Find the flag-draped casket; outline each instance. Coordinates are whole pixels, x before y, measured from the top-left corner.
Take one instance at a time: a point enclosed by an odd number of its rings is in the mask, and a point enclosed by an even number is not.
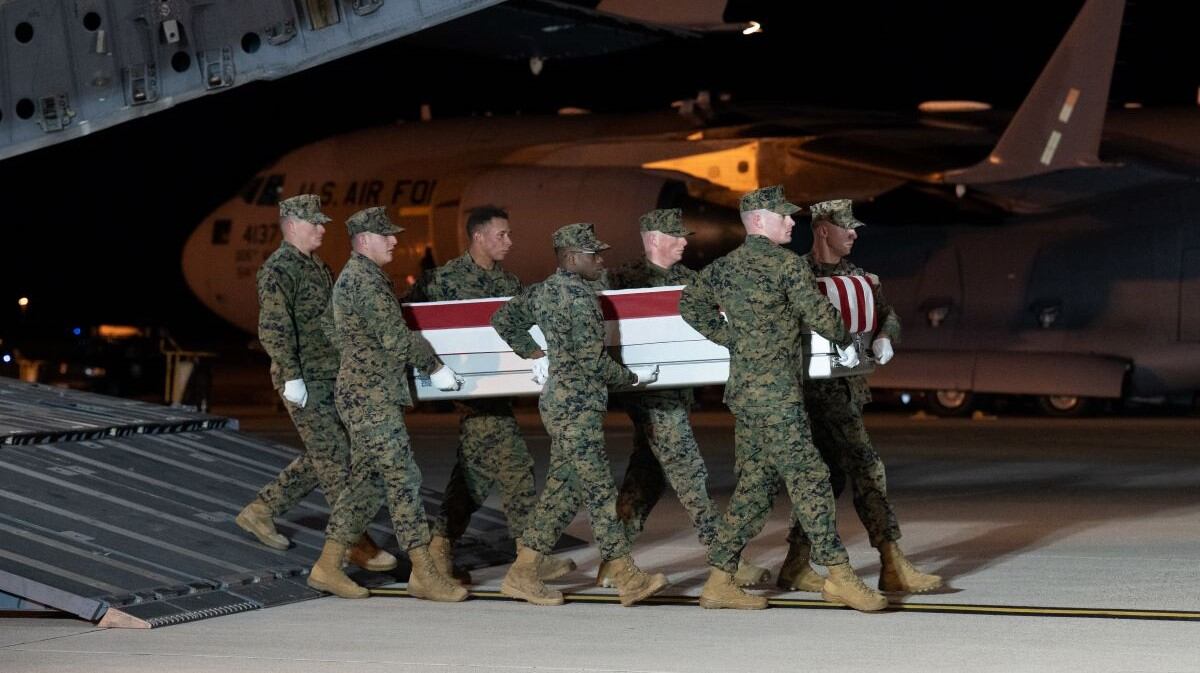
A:
[[[649,388],[675,388],[726,383],[729,369],[729,351],[704,338],[681,318],[678,307],[682,286],[660,288],[608,291],[597,293],[606,324],[606,341],[614,358],[628,365],[658,365],[659,377]],[[404,304],[407,325],[428,340],[439,357],[466,381],[460,390],[447,392],[435,389],[421,372],[414,379],[419,400],[457,399],[479,397],[538,395],[542,387],[532,381],[531,362],[516,355],[490,325],[491,316],[508,298],[487,299]],[[838,310],[848,329],[855,333],[861,362],[853,369],[838,365],[833,345],[818,334],[805,332],[803,343],[805,366],[808,378],[826,378],[868,373],[874,369],[866,349],[875,326],[873,296],[865,277],[818,278],[820,288]],[[541,331],[535,326],[530,333],[541,346],[546,345]]]

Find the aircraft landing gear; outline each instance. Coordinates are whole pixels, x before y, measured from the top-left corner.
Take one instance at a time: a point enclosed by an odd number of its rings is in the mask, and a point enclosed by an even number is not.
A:
[[[950,390],[929,391],[926,395],[926,404],[930,411],[936,415],[946,417],[964,416],[970,413],[973,407],[974,395],[971,391]]]
[[[1044,395],[1036,398],[1037,407],[1043,414],[1053,417],[1077,417],[1086,415],[1094,408],[1093,399],[1087,397],[1067,395]]]

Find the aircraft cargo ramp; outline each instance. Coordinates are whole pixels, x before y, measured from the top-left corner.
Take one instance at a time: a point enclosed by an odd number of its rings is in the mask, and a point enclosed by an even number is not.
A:
[[[269,550],[235,525],[235,514],[296,455],[293,448],[241,434],[232,419],[0,378],[0,592],[108,626],[151,628],[304,600],[321,595],[305,585],[305,576],[320,552],[328,508],[321,493],[314,493],[277,523],[294,544],[288,551]],[[512,549],[502,513],[484,508],[475,518],[461,548],[463,566],[473,568],[511,561]],[[397,576],[359,571],[356,580],[371,587],[391,583],[407,574],[407,565],[402,563]],[[372,526],[373,536],[396,551],[385,509]],[[441,493],[424,489],[426,509],[437,506]]]

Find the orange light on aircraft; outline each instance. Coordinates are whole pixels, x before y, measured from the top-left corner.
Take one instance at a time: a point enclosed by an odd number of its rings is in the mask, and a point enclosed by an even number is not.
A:
[[[134,326],[122,325],[100,325],[97,329],[98,336],[108,339],[123,339],[135,337],[142,335],[142,330]]]

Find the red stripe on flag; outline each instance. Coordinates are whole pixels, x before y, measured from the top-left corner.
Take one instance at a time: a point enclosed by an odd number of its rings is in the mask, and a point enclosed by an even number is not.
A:
[[[657,317],[679,315],[679,303],[682,290],[665,290],[652,292],[611,295],[599,295],[600,304],[605,320],[612,320]]]
[[[413,330],[429,330],[459,328],[486,327],[491,325],[491,317],[506,300],[495,300],[464,303],[442,304],[406,304],[402,307],[407,325]]]
[[[498,300],[461,303],[405,304],[403,310],[407,325],[413,330],[427,330],[484,327],[490,326],[490,320],[495,311],[508,300]],[[599,296],[599,301],[605,320],[611,320],[671,316],[678,315],[681,290],[661,290],[646,292]]]
[[[854,281],[853,285],[855,290],[859,308],[859,323],[860,327],[858,331],[867,331],[869,328],[866,317],[866,299],[863,284],[863,279],[859,277],[853,277]]]
[[[834,277],[833,280],[838,284],[839,290],[839,297],[840,314],[844,324],[848,330],[852,330],[853,326],[853,317],[850,304],[849,296],[850,288],[844,283],[844,277]]]

